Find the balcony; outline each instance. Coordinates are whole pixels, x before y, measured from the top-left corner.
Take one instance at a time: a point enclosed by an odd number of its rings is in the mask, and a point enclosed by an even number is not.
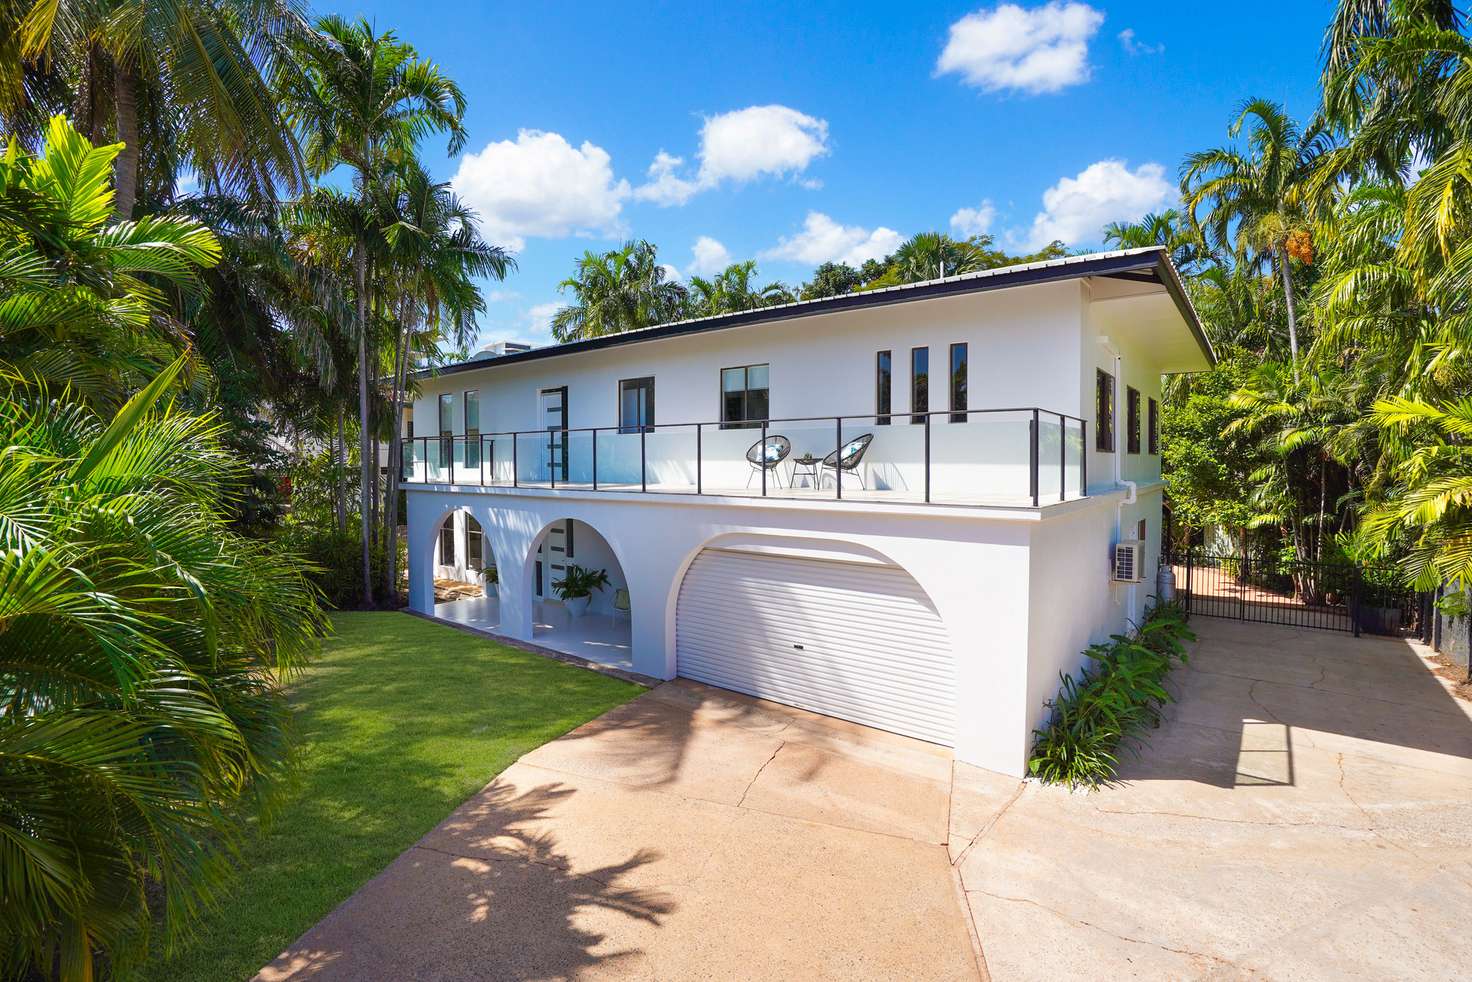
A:
[[[630,427],[567,428],[406,439],[403,443],[403,482],[408,485],[442,485],[555,490],[983,506],[1038,506],[1086,495],[1086,421],[1035,407],[875,416],[810,417],[739,423],[685,423]]]

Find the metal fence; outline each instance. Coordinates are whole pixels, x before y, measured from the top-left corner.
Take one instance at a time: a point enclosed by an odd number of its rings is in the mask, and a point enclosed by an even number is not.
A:
[[[1306,628],[1394,636],[1419,636],[1423,634],[1429,597],[1401,584],[1397,570],[1390,567],[1297,561],[1268,556],[1210,554],[1193,550],[1167,559],[1174,571],[1177,590],[1190,614]]]

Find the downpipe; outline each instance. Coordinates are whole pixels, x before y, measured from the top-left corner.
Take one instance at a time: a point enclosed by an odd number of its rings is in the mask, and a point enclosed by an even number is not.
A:
[[[1113,476],[1115,485],[1126,489],[1126,496],[1117,503],[1114,530],[1114,543],[1122,542],[1124,533],[1123,516],[1124,507],[1137,503],[1137,483],[1123,479],[1123,449],[1120,443],[1128,438],[1125,433],[1124,400],[1120,398],[1123,380],[1122,355],[1120,351],[1107,336],[1100,335],[1099,341],[1113,356],[1113,418],[1114,450],[1111,455],[1113,459]],[[1131,583],[1124,587],[1127,625],[1138,624],[1139,614],[1138,584]]]

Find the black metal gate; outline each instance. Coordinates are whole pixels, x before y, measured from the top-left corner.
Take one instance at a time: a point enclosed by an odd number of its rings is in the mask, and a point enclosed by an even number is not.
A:
[[[1423,633],[1429,596],[1399,584],[1398,571],[1390,567],[1360,566],[1344,563],[1318,563],[1248,555],[1219,555],[1192,550],[1167,560],[1174,570],[1176,590],[1188,613],[1297,627],[1392,636],[1418,636]]]

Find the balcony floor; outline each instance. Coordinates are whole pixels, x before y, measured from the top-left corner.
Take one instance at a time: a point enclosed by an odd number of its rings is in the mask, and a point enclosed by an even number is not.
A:
[[[533,642],[538,645],[605,665],[629,671],[633,670],[630,621],[626,618],[597,613],[589,613],[580,618],[572,618],[560,603],[537,600],[533,608],[534,631]],[[494,635],[500,635],[499,601],[495,594],[435,604],[434,617]]]

